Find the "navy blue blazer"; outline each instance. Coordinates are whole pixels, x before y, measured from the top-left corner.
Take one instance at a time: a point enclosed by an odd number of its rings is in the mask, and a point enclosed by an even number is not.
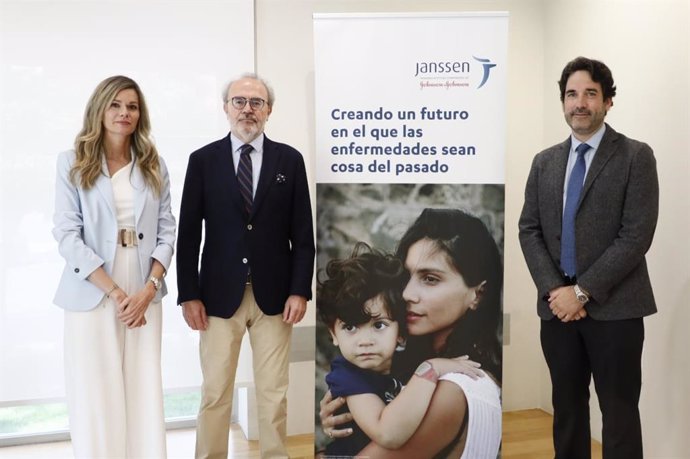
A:
[[[198,299],[204,303],[207,315],[225,318],[231,317],[240,305],[246,285],[248,269],[251,265],[252,285],[257,304],[266,315],[282,314],[288,295],[295,294],[310,299],[315,253],[311,204],[304,160],[297,150],[285,144],[274,142],[264,136],[263,160],[251,215],[247,217],[244,211],[232,155],[230,135],[192,153],[189,158],[180,209],[177,254],[178,303]],[[200,269],[199,259],[202,236],[202,221],[204,226],[204,240]]]

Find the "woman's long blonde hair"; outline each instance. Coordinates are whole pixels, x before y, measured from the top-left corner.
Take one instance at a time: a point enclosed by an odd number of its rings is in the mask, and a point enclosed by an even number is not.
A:
[[[90,189],[95,183],[98,177],[102,172],[102,160],[104,153],[104,113],[120,91],[127,89],[134,89],[138,95],[140,116],[132,138],[131,145],[138,165],[148,185],[159,195],[161,187],[158,153],[150,137],[151,128],[148,110],[143,94],[135,81],[127,77],[118,75],[110,77],[102,81],[95,89],[88,102],[84,113],[83,126],[75,140],[76,160],[70,172],[70,178],[72,183],[81,185],[84,189]]]

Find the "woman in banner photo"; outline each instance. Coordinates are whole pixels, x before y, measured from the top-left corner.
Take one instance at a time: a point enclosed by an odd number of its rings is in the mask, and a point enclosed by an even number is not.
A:
[[[500,355],[502,266],[496,243],[481,220],[463,211],[454,209],[425,209],[400,240],[396,253],[410,276],[401,295],[407,304],[406,319],[409,337],[405,351],[394,357],[392,373],[407,382],[413,375],[439,379],[428,409],[419,427],[409,441],[397,449],[387,448],[373,441],[357,454],[364,456],[380,458],[393,457],[496,458],[499,450],[501,437],[500,383],[502,374]],[[450,358],[468,355],[471,361],[480,363],[487,376],[475,379],[460,373],[438,375],[428,359],[443,357]],[[339,425],[351,415],[333,415],[344,403],[342,396],[332,401],[329,393],[321,402],[321,423],[327,435],[337,439],[350,433]]]
[[[346,398],[347,407],[355,420],[346,426],[353,429],[353,435],[331,441],[326,450],[326,457],[353,457],[371,441],[390,449],[398,448],[407,442],[421,422],[433,395],[439,376],[454,372],[463,372],[476,378],[479,370],[465,357],[454,359],[435,358],[428,360],[431,370],[424,375],[414,375],[401,394],[402,383],[390,375],[394,351],[404,349],[406,329],[405,323],[406,309],[401,297],[404,268],[397,257],[373,250],[366,243],[358,242],[349,258],[331,260],[324,271],[328,278],[318,282],[317,301],[320,317],[327,326],[334,343],[342,353],[331,362],[331,372],[325,377],[332,395]]]
[[[167,291],[163,277],[171,262],[175,236],[175,222],[170,205],[170,187],[167,169],[151,140],[149,116],[144,97],[137,83],[125,76],[112,76],[98,85],[87,103],[82,128],[76,138],[74,149],[61,153],[58,158],[53,233],[66,264],[53,302],[64,309],[64,344],[66,387],[72,444],[76,458],[166,458],[166,451],[160,358],[161,354],[162,299]]]

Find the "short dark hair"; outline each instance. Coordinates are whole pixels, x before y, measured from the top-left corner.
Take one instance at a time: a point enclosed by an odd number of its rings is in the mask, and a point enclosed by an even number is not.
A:
[[[359,325],[367,322],[374,317],[364,308],[367,301],[380,295],[389,314],[400,326],[400,333],[404,334],[406,308],[401,295],[405,274],[401,261],[394,255],[375,250],[363,242],[357,242],[351,255],[345,259],[332,259],[325,268],[326,280],[321,281],[317,280],[317,293],[316,302],[320,317],[329,329],[333,329],[336,319],[351,325]]]
[[[604,100],[611,99],[616,95],[616,89],[611,71],[603,62],[587,58],[580,56],[567,63],[562,72],[561,77],[558,83],[560,90],[560,101],[564,101],[566,87],[569,77],[574,73],[581,70],[587,71],[590,74],[592,81],[600,84],[602,88]]]

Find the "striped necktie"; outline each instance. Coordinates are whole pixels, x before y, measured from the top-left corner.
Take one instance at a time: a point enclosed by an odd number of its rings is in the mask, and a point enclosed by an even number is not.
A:
[[[578,156],[575,164],[571,172],[566,192],[566,199],[562,222],[561,245],[561,267],[565,274],[570,277],[576,277],[576,251],[575,228],[575,219],[580,197],[583,187],[586,169],[586,165],[584,155],[591,147],[585,143],[581,143],[576,149]]]
[[[254,148],[248,144],[244,144],[241,148],[240,157],[237,174],[240,190],[244,203],[247,215],[251,214],[253,199],[253,182],[252,163],[250,153]]]

